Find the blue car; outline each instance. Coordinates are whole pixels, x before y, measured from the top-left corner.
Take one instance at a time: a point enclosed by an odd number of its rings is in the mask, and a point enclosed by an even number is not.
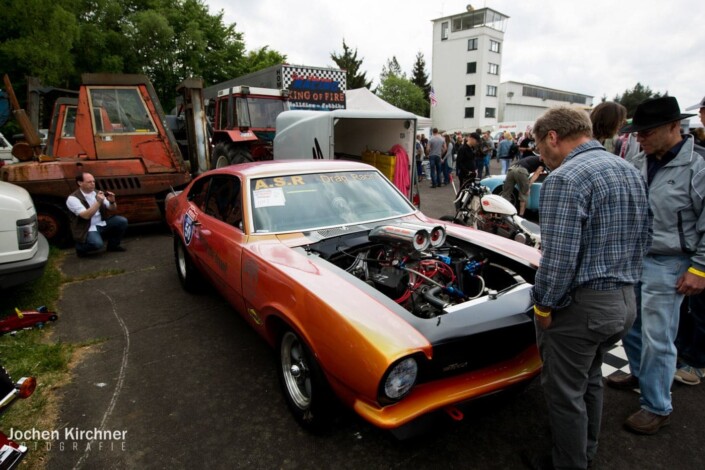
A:
[[[531,186],[529,197],[527,201],[526,210],[538,211],[539,205],[539,196],[543,180],[544,180],[548,173],[543,173]],[[500,195],[502,191],[506,175],[493,175],[485,178],[481,180],[480,184],[488,188],[492,194]],[[518,207],[518,189],[516,186],[513,192],[513,203]]]

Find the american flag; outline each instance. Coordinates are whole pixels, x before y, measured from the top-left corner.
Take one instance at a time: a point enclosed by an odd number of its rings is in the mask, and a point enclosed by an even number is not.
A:
[[[435,92],[432,86],[429,93],[430,102],[432,107],[434,107],[436,106],[438,102],[436,98]]]

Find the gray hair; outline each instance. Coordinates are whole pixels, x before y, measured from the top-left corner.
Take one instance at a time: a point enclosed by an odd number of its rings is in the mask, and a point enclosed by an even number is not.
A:
[[[592,137],[592,130],[590,118],[586,111],[576,108],[564,106],[551,108],[536,120],[533,129],[533,133],[537,141],[543,140],[550,130],[554,130],[560,139],[580,137],[585,136]]]

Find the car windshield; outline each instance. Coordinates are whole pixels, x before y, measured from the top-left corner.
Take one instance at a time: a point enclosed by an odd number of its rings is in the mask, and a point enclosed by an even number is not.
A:
[[[363,223],[391,218],[412,213],[415,209],[392,185],[387,178],[378,172],[361,170],[348,172],[333,172],[293,175],[254,179],[250,183],[252,213],[255,233],[274,233],[300,231],[308,231],[320,228]]]

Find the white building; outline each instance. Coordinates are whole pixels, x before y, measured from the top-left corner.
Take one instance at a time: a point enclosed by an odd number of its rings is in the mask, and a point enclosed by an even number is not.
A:
[[[562,105],[576,106],[586,110],[592,108],[593,102],[593,96],[543,87],[519,82],[509,81],[500,83],[499,92],[499,107],[498,118],[500,122],[529,121],[534,121],[550,107]]]
[[[500,79],[504,33],[509,17],[489,8],[474,10],[468,4],[468,11],[459,14],[433,19],[432,84],[438,104],[430,109],[434,127],[449,131],[461,130],[467,131],[497,123],[499,102],[498,95]]]
[[[446,131],[471,131],[477,128],[493,129],[500,122],[532,122],[551,106],[570,104],[586,108],[592,107],[592,96],[510,81],[501,83],[503,43],[508,16],[489,8],[474,10],[469,4],[466,12],[433,20],[432,85],[438,104],[430,109],[433,126]]]

